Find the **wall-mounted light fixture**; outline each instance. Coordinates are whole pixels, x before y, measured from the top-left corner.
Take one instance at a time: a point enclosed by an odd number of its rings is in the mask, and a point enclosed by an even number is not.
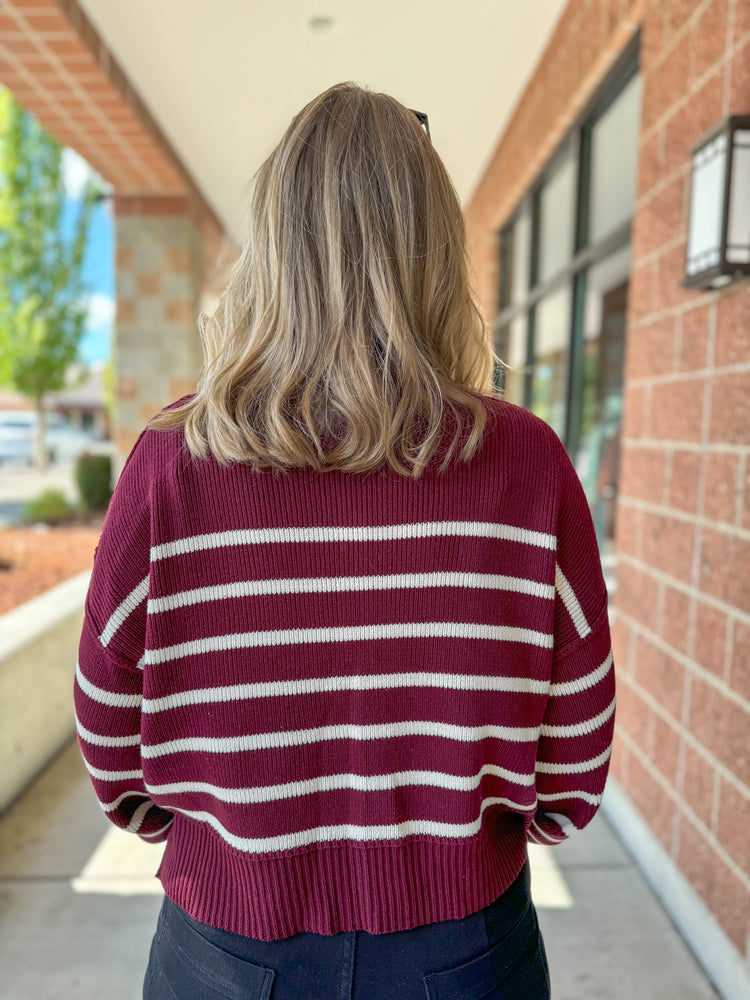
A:
[[[686,272],[683,287],[715,290],[750,274],[750,116],[730,116],[704,136],[691,150],[693,163],[688,234]]]

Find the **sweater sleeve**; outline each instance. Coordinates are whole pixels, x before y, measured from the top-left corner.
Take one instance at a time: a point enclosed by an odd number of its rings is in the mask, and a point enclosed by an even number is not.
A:
[[[145,787],[140,756],[140,728],[147,597],[149,582],[150,526],[147,479],[142,435],[129,457],[111,501],[95,556],[92,577],[85,605],[84,622],[74,683],[74,695],[78,743],[102,809],[114,824],[151,842],[165,839],[173,819],[172,814],[153,804]]]
[[[537,811],[529,831],[529,840],[543,844],[558,843],[591,821],[602,799],[612,746],[615,704],[615,682],[607,608],[607,596],[594,528],[582,486],[566,454],[562,456],[561,498],[558,512],[553,664],[551,682],[538,745],[536,769]]]

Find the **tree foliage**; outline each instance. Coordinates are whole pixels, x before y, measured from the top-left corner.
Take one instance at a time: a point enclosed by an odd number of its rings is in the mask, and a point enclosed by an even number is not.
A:
[[[43,394],[63,388],[66,371],[76,358],[87,315],[82,267],[91,214],[100,192],[97,183],[89,179],[82,196],[71,239],[64,236],[62,221],[66,198],[62,170],[62,146],[50,136],[33,116],[25,112],[5,88],[0,87],[0,382],[34,399],[40,413]]]

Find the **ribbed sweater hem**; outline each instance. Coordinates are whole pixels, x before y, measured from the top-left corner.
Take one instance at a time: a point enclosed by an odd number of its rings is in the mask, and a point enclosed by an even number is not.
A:
[[[198,921],[231,932],[266,941],[281,939],[303,931],[327,935],[360,929],[374,934],[395,932],[433,922],[462,918],[487,906],[511,885],[526,861],[526,839],[518,817],[502,815],[473,839],[453,841],[415,837],[392,844],[340,842],[296,853],[265,857],[246,855],[229,846],[208,825],[177,815],[159,873],[166,895]]]

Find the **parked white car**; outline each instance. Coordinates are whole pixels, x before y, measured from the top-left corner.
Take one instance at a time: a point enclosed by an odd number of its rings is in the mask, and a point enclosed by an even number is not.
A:
[[[34,458],[34,445],[38,419],[35,411],[20,411],[6,410],[0,412],[0,463],[9,462],[33,464]],[[99,452],[106,449],[101,442],[96,440],[91,434],[74,427],[58,413],[47,413],[45,419],[45,443],[49,460],[53,462],[65,462],[74,461],[85,452]]]

